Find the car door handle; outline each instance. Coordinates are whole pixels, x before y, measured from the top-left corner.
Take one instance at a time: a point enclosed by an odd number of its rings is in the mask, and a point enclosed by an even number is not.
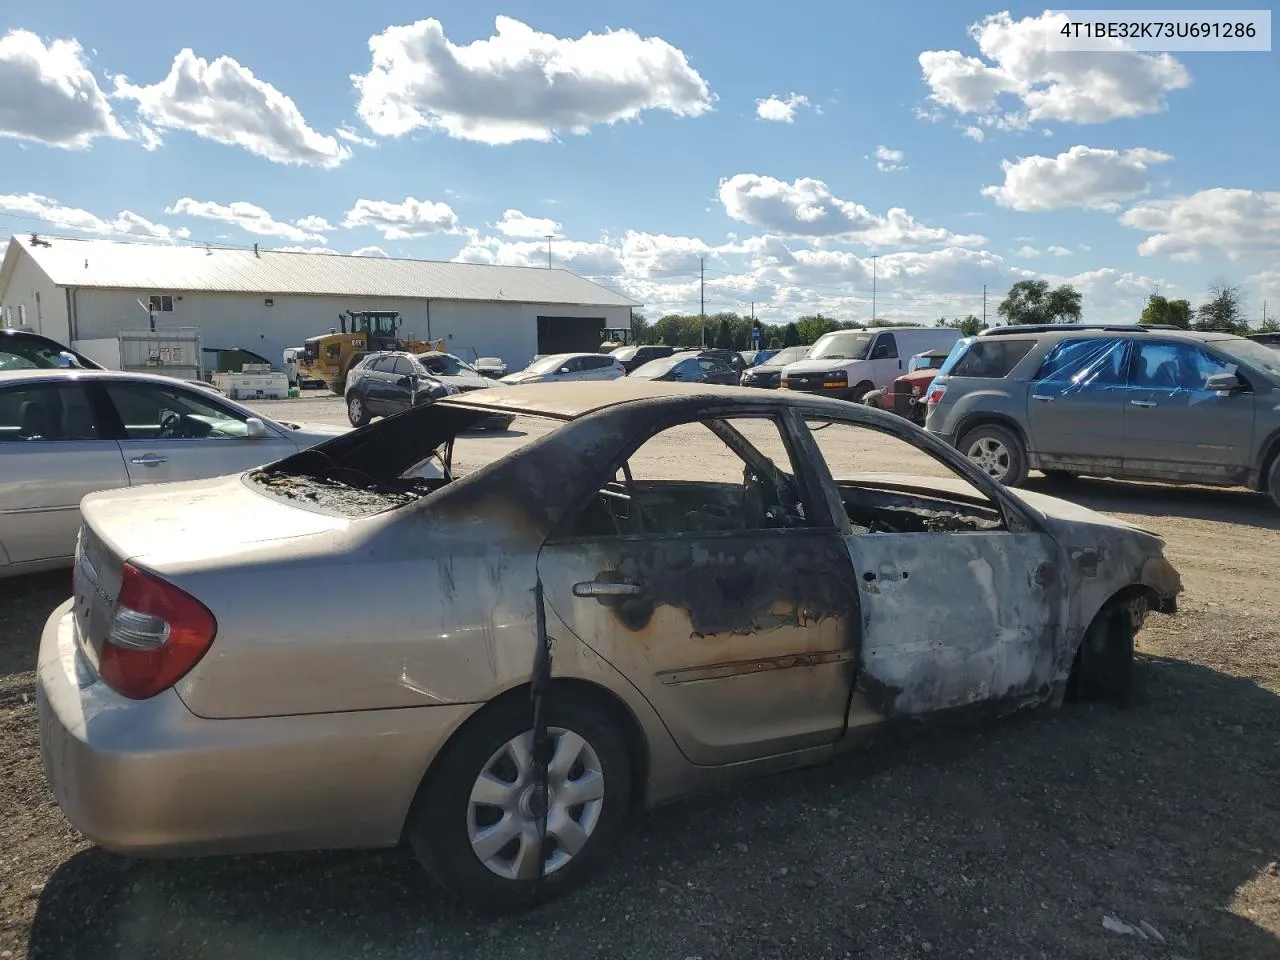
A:
[[[1032,399],[1037,401],[1044,402],[1052,402],[1055,398],[1052,396],[1032,395]]]
[[[152,466],[168,462],[168,458],[153,454],[149,454],[139,457],[131,458],[130,461],[131,464]]]
[[[643,589],[639,584],[599,581],[579,582],[573,586],[573,596],[588,598],[637,596],[643,593]]]
[[[1156,402],[1152,401],[1145,401],[1134,400],[1130,401],[1132,405],[1144,408],[1151,408],[1157,406]]]

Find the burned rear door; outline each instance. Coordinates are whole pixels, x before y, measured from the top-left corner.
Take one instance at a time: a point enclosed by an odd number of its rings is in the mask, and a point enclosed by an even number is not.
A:
[[[1065,567],[1059,546],[1046,533],[1011,528],[1000,506],[975,485],[982,480],[964,476],[894,433],[824,416],[806,418],[817,461],[830,472],[831,493],[843,504],[849,524],[845,542],[859,586],[861,615],[861,665],[850,725],[896,715],[920,715],[983,701],[1047,694],[1061,664],[1061,630],[1065,614]]]
[[[574,634],[636,686],[660,714],[683,753],[694,763],[709,765],[731,763],[834,742],[842,735],[858,646],[858,591],[840,531],[823,503],[812,503],[796,473],[780,424],[772,418],[731,416],[677,424],[650,436],[589,504],[542,548],[538,566],[549,608]]]

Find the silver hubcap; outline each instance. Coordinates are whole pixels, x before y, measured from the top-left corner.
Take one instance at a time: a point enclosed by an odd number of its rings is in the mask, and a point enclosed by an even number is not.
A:
[[[361,419],[363,414],[362,405],[358,398],[352,398],[349,402],[349,415],[350,419],[355,420]]]
[[[547,876],[564,866],[586,846],[603,810],[604,782],[600,760],[591,746],[578,734],[562,728],[548,728],[553,748],[547,778],[546,844],[539,850],[538,823],[542,797],[534,778],[532,730],[510,740],[489,758],[473,785],[468,806],[467,827],[472,850],[490,871],[508,880],[536,879],[540,856]]]
[[[1011,464],[1011,454],[1004,444],[995,438],[984,437],[971,444],[967,452],[967,457],[977,466],[995,480],[1003,480],[1009,472]]]

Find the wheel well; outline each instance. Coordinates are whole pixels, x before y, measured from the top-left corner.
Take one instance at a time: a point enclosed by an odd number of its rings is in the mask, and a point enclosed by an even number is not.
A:
[[[1020,424],[1012,418],[1002,414],[990,413],[976,413],[968,416],[961,420],[957,427],[954,435],[957,446],[965,435],[975,428],[986,425],[1000,426],[1013,432],[1023,447],[1024,453],[1029,451],[1028,439]]]
[[[638,719],[622,700],[609,690],[597,684],[576,678],[555,678],[545,696],[568,696],[592,702],[609,713],[624,736],[631,768],[633,801],[641,801],[647,790],[650,761],[647,742]],[[420,780],[406,814],[401,830],[401,842],[407,841],[406,833],[413,809],[418,803],[431,779],[433,773],[461,734],[499,704],[514,699],[530,700],[530,683],[523,683],[505,691],[474,712],[455,730],[437,753]]]
[[[1261,463],[1261,467],[1258,477],[1258,490],[1265,493],[1268,489],[1267,484],[1272,466],[1280,456],[1280,433],[1271,439]]]
[[[1076,657],[1085,636],[1099,618],[1106,615],[1108,610],[1117,605],[1139,598],[1145,600],[1149,611],[1154,610],[1158,611],[1161,605],[1161,599],[1158,593],[1148,585],[1140,583],[1134,583],[1118,591],[1099,606],[1081,634],[1077,647]]]

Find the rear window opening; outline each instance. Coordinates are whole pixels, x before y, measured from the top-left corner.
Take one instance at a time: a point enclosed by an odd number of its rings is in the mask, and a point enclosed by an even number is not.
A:
[[[938,377],[1002,379],[1010,373],[1034,346],[1035,340],[1018,340],[1002,338],[972,338],[957,345],[939,370]]]
[[[562,421],[534,415],[518,415],[505,430],[495,426],[494,412],[453,405],[428,404],[366,426],[248,474],[245,481],[264,494],[284,499],[296,505],[338,516],[362,518],[413,503],[458,480],[494,464],[529,443],[554,431]]]

